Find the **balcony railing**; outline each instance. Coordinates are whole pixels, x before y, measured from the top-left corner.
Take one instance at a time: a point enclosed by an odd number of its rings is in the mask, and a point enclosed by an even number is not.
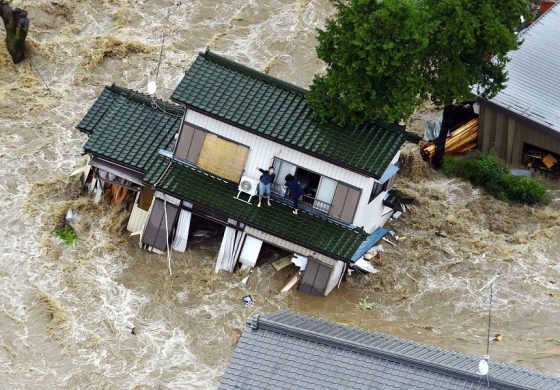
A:
[[[301,198],[299,203],[301,208],[312,213],[316,213],[324,217],[328,217],[331,208],[331,204],[317,199],[309,195],[304,194]],[[287,201],[288,197],[284,186],[273,183],[272,188],[273,195],[278,198]]]

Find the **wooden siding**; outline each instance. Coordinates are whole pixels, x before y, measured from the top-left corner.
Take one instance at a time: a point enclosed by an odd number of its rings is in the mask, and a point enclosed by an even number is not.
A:
[[[332,267],[336,264],[337,260],[331,258],[322,254],[320,254],[302,246],[293,243],[278,237],[263,232],[257,229],[247,226],[244,231],[249,235],[275,246],[292,252],[301,255],[308,257],[312,257],[317,260],[323,263]]]
[[[271,166],[275,157],[295,164],[305,169],[361,189],[362,191],[352,223],[357,226],[376,225],[380,215],[372,215],[368,209],[368,202],[374,179],[354,172],[336,165],[306,154],[217,120],[192,110],[188,110],[185,116],[186,122],[241,144],[249,146],[251,150],[246,162],[244,175],[257,180],[261,177],[257,167],[265,168]],[[398,160],[399,151],[393,160]]]
[[[515,166],[522,164],[523,145],[526,143],[548,150],[555,153],[560,153],[560,134],[556,137],[548,133],[538,125],[493,105],[482,103],[480,109],[480,121],[478,141],[480,149],[484,151],[494,149],[497,155],[507,163]]]
[[[140,209],[147,211],[149,211],[150,208],[153,201],[154,194],[155,192],[151,189],[147,187],[143,187],[141,191],[140,192],[137,204]]]

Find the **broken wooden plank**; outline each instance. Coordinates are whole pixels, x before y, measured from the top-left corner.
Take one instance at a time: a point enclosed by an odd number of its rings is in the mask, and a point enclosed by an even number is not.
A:
[[[285,285],[281,290],[281,292],[285,292],[289,291],[295,287],[301,279],[303,274],[298,270],[290,277]]]
[[[285,268],[291,264],[292,255],[289,255],[271,263],[273,268],[277,271],[279,271]]]

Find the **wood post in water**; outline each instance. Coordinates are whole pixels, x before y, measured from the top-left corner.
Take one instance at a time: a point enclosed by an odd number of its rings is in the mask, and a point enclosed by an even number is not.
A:
[[[9,4],[11,2],[7,0],[0,0],[0,15],[3,20],[6,32],[6,42],[8,50],[14,63],[19,63],[23,61],[25,57],[24,51],[25,41],[28,32],[29,20],[27,16],[27,11],[19,8],[12,9]]]
[[[436,146],[435,154],[431,161],[434,168],[439,169],[443,162],[443,157],[445,153],[445,143],[449,132],[451,127],[451,116],[454,106],[451,104],[445,106],[443,112],[443,117],[440,132],[435,142]]]

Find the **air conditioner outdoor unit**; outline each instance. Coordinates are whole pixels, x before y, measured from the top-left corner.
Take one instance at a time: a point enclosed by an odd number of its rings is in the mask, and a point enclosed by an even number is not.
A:
[[[238,188],[238,193],[235,198],[244,202],[250,203],[253,196],[257,195],[258,189],[259,181],[245,176],[243,176],[240,181]],[[248,201],[239,198],[241,193],[245,193],[249,195]]]

